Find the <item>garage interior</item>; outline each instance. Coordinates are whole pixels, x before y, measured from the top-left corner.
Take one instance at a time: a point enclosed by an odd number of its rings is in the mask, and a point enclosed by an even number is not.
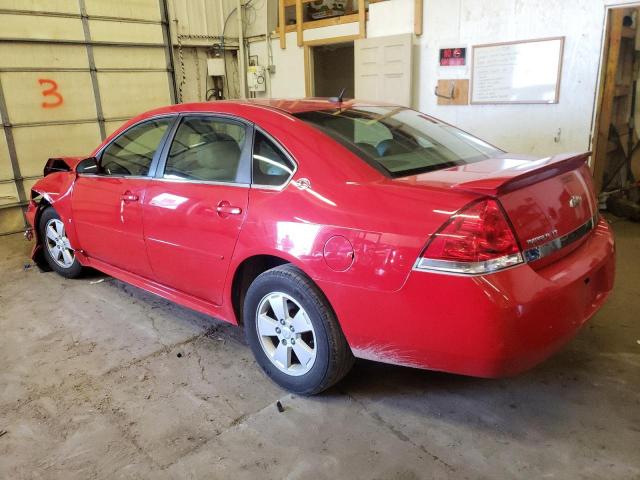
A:
[[[323,45],[312,48],[313,54],[313,58],[311,67],[312,71],[313,83],[312,96],[319,97],[334,97],[344,90],[344,98],[354,98],[354,50],[353,43],[347,43],[343,44]]]
[[[640,279],[640,115],[640,51],[640,2],[608,0],[494,2],[489,0],[355,0],[333,1],[287,0],[0,0],[0,246],[0,478],[321,478],[404,479],[437,478],[640,478],[640,301],[636,292]],[[32,244],[23,238],[31,189],[41,177],[48,157],[85,156],[127,120],[144,111],[164,105],[237,99],[337,97],[344,88],[344,98],[362,98],[410,107],[446,121],[509,152],[538,156],[588,151],[601,214],[612,225],[616,241],[616,285],[608,301],[563,350],[529,372],[505,379],[481,379],[359,360],[345,379],[317,397],[294,395],[274,384],[259,370],[240,328],[180,306],[96,271],[74,281],[40,269],[30,258]],[[556,85],[552,98],[495,100],[492,88],[482,90],[473,56],[495,45],[518,45],[545,40],[558,41],[560,64],[551,72]],[[535,58],[530,65],[547,65],[549,58]]]

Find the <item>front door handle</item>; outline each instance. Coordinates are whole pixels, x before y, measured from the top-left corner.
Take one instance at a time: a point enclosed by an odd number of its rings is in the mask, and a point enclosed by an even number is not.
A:
[[[217,204],[216,210],[219,216],[224,217],[231,215],[238,215],[242,213],[242,209],[239,207],[231,205],[228,201],[222,201]]]
[[[132,194],[130,191],[126,191],[125,193],[121,195],[121,200],[125,202],[135,202],[139,200],[139,199],[138,195]]]

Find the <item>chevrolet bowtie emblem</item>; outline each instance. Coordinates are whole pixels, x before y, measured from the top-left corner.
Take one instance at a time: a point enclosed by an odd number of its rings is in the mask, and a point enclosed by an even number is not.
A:
[[[582,197],[578,195],[572,195],[569,200],[569,206],[573,208],[574,208],[581,204],[582,200]]]

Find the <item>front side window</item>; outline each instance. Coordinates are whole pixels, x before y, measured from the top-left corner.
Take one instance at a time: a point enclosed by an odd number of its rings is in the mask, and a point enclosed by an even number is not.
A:
[[[202,117],[184,118],[178,129],[172,143],[167,159],[163,178],[173,179],[228,182],[235,182],[237,176],[242,152],[246,139],[246,126],[222,119]]]
[[[253,183],[258,185],[271,186],[280,186],[287,182],[293,173],[294,165],[279,147],[278,147],[261,132],[256,131],[254,139],[253,158]]]
[[[294,115],[298,118],[312,125],[342,144],[365,161],[389,177],[401,177],[451,167],[473,163],[502,153],[500,150],[462,131],[413,110],[401,107],[371,106],[303,112]]]
[[[109,175],[140,176],[148,175],[153,157],[163,137],[173,120],[169,118],[163,118],[136,125],[128,129],[104,149],[100,161],[100,170],[102,174]]]

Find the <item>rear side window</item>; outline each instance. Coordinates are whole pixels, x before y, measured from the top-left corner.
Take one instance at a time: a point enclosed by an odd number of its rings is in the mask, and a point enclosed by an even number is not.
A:
[[[133,126],[119,136],[103,150],[100,162],[102,174],[106,175],[143,176],[147,175],[156,150],[173,119],[161,119],[147,122]]]
[[[279,147],[274,144],[270,139],[260,132],[256,130],[254,138],[253,159],[253,183],[257,185],[270,186],[280,186],[285,184],[293,174],[294,170],[294,165]]]
[[[473,163],[503,153],[498,149],[468,134],[449,125],[442,123],[411,109],[400,107],[373,106],[303,112],[294,115],[317,128],[343,145],[375,168],[390,177],[400,177],[445,168]]]
[[[163,178],[174,179],[226,182],[235,182],[237,175],[243,148],[246,138],[246,129],[243,125],[222,119],[202,117],[184,118],[178,129],[172,142],[167,159]]]

